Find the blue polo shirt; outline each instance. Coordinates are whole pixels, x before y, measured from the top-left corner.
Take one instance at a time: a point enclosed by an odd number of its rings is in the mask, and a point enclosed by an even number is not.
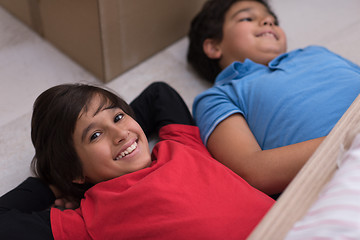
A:
[[[243,115],[261,148],[265,150],[288,145],[327,135],[351,104],[360,92],[360,67],[322,47],[312,46],[292,51],[281,55],[271,61],[267,66],[255,63],[248,59],[243,62],[235,62],[222,71],[218,76],[213,87],[198,95],[194,101],[193,112],[196,123],[200,129],[202,141],[206,144],[209,136],[219,123],[234,113],[239,113]]]

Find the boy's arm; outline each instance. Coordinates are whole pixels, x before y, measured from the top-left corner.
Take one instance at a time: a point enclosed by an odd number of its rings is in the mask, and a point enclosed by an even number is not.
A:
[[[238,114],[234,114],[223,121],[218,125],[209,137],[207,145],[209,151],[217,160],[225,165],[247,181],[251,185],[260,190],[270,195],[282,192],[324,139],[324,137],[311,140],[287,146],[269,150],[262,150],[258,144],[255,138],[242,115]]]
[[[4,195],[0,199],[0,209],[16,209],[22,212],[26,212],[41,211],[48,208],[53,202],[54,204],[55,197],[53,193],[47,185],[40,180],[36,178],[30,177],[27,179],[18,186]]]
[[[55,199],[54,195],[46,184],[42,183],[39,179],[33,178],[28,178],[17,187],[4,195],[0,199],[0,235],[2,239],[47,239],[53,239],[50,220],[50,211],[46,210]]]

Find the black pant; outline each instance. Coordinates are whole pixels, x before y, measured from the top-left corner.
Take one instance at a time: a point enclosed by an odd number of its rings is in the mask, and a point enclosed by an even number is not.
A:
[[[53,239],[50,220],[50,211],[45,209],[54,202],[55,198],[48,186],[38,179],[33,178],[29,178],[16,188],[0,198],[0,238],[3,239]],[[147,136],[157,134],[159,129],[163,126],[174,123],[181,124],[194,125],[193,119],[185,103],[176,91],[166,84],[158,82],[152,84],[148,87],[130,104],[135,113],[136,119],[144,131]]]
[[[190,112],[183,100],[177,92],[167,84],[162,82],[155,82],[148,86],[137,98],[132,101],[130,105],[135,112],[136,120],[141,126],[148,137],[152,135],[157,134],[160,128],[168,124],[176,124],[195,125],[194,121]]]

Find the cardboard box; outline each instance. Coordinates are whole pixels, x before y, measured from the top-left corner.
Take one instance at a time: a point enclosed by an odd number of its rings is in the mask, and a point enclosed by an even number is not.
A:
[[[0,5],[26,24],[101,80],[107,82],[159,51],[166,47],[187,34],[191,19],[201,8],[205,0],[85,0],[0,0]]]

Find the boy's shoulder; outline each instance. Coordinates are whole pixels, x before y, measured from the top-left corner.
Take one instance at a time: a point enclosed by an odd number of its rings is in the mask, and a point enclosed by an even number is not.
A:
[[[160,129],[159,134],[160,142],[167,141],[180,143],[180,145],[187,146],[194,146],[203,145],[200,136],[199,128],[197,126],[178,124],[169,124],[165,126],[164,126]]]
[[[318,45],[310,45],[308,46],[302,49],[305,49],[303,50],[314,51],[323,51],[330,52],[326,47]]]
[[[328,63],[332,61],[337,64],[341,63],[348,67],[352,69],[354,69],[358,72],[360,70],[360,66],[359,65],[344,57],[339,54],[332,51],[325,47],[316,45],[311,45],[303,49],[306,54],[315,56],[316,55]],[[313,59],[314,61],[318,61],[314,58]]]
[[[287,70],[299,67],[299,66],[313,64],[319,64],[323,61],[329,60],[330,59],[339,58],[339,56],[331,51],[325,47],[316,45],[309,45],[309,46],[302,48],[295,49],[288,52],[280,55],[272,60],[268,65],[271,70],[282,69],[282,70],[287,69]]]
[[[301,53],[308,55],[316,55],[321,54],[328,55],[339,56],[339,55],[330,50],[326,47],[318,45],[309,45],[309,46],[302,48],[296,49],[288,53],[290,54],[291,52]]]
[[[310,45],[306,47],[305,46],[304,50],[311,53],[316,54],[316,53],[320,54],[333,55],[337,55],[337,54],[333,52],[326,47],[317,45]]]
[[[304,55],[326,54],[328,53],[333,54],[332,52],[325,47],[317,45],[310,45],[302,48],[298,48],[290,51],[284,54],[279,56],[273,60],[271,61],[273,62],[280,58],[280,59],[287,58],[289,59],[293,57],[296,57]]]

